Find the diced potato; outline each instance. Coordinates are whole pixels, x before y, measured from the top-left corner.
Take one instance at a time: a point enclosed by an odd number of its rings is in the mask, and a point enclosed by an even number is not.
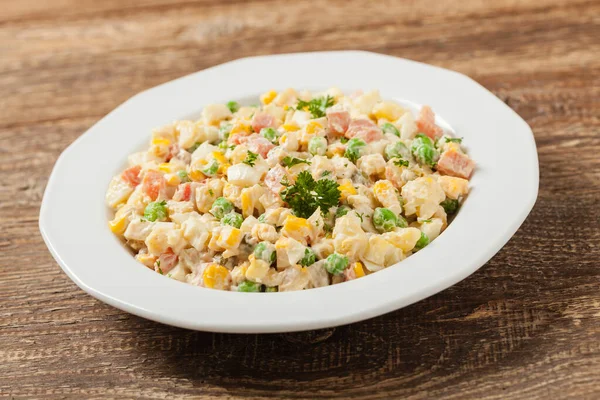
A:
[[[230,118],[232,114],[228,107],[224,104],[213,104],[205,107],[202,111],[202,118],[203,122],[207,125],[214,125],[225,119]]]
[[[461,196],[465,196],[469,191],[469,180],[457,177],[447,176],[438,176],[438,181],[444,192],[445,192],[446,196],[452,199],[457,199]]]
[[[262,281],[267,274],[270,268],[269,264],[263,260],[257,259],[252,255],[249,256],[250,265],[247,270],[246,274],[246,278],[254,282],[262,283]]]
[[[126,202],[129,197],[133,192],[134,188],[122,179],[120,175],[114,177],[110,182],[108,190],[106,194],[106,204],[110,207],[114,209],[119,205]]]
[[[401,249],[402,251],[407,252],[412,250],[421,236],[421,232],[419,229],[412,227],[406,228],[398,228],[394,231],[385,233],[380,236],[393,245]]]

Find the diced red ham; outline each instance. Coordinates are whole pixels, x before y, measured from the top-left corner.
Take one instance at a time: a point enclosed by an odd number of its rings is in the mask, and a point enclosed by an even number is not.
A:
[[[152,202],[156,200],[161,192],[165,190],[166,184],[165,180],[162,174],[156,171],[150,170],[146,172],[146,173],[142,181],[142,188],[144,193],[151,198]]]
[[[191,182],[190,182],[179,184],[176,191],[174,195],[173,196],[173,200],[178,201],[190,201],[192,193]]]
[[[157,272],[163,271],[161,272],[165,274],[172,270],[176,265],[178,261],[178,256],[174,254],[173,250],[169,247],[166,252],[161,254],[155,264]],[[158,270],[160,267],[160,271]]]
[[[474,169],[475,165],[474,161],[469,158],[468,156],[453,149],[450,149],[441,154],[436,167],[438,172],[442,174],[468,179],[471,175]]]
[[[252,120],[252,127],[254,132],[258,133],[264,128],[270,127],[275,128],[276,126],[276,119],[272,115],[262,112],[257,112],[254,116]]]
[[[121,176],[123,180],[129,184],[130,186],[135,187],[141,182],[139,175],[141,171],[141,167],[140,165],[136,165],[129,168],[128,168],[124,171],[123,172]]]
[[[351,118],[349,112],[344,110],[334,110],[330,109],[327,109],[326,114],[328,121],[328,126],[330,131],[337,134],[343,135],[347,130],[349,126]]]
[[[435,124],[435,114],[429,106],[425,105],[421,109],[418,117],[416,121],[416,124],[418,131],[423,133],[429,137],[434,140],[442,136],[443,130]]]
[[[359,119],[355,119],[351,121],[345,135],[348,138],[359,138],[363,140],[368,143],[379,140],[383,138],[383,134],[380,128],[372,121],[368,119],[363,118]]]
[[[287,174],[286,170],[281,165],[277,165],[277,166],[269,170],[265,177],[264,181],[269,190],[275,194],[279,194],[284,188],[284,185],[281,183],[283,179]]]
[[[275,147],[269,140],[263,137],[258,134],[252,134],[251,136],[239,138],[239,143],[246,143],[250,151],[260,154],[264,158],[266,158],[268,153],[271,149]]]

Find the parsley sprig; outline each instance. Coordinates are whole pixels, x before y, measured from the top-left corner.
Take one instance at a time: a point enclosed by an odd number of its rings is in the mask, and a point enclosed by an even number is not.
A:
[[[460,143],[462,142],[462,138],[453,138],[445,137],[445,142],[447,143],[449,142]]]
[[[330,208],[339,205],[340,195],[339,185],[336,181],[329,179],[322,179],[315,181],[309,171],[303,171],[298,176],[294,185],[290,185],[288,181],[283,183],[287,186],[281,193],[281,197],[293,210],[298,217],[309,218],[319,207],[322,213],[326,214]]]
[[[296,109],[302,111],[306,110],[310,112],[313,118],[320,118],[325,116],[326,109],[334,105],[334,98],[328,95],[324,97],[319,97],[307,102],[299,99]]]
[[[403,167],[401,166],[408,167],[409,165],[409,161],[405,160],[401,158],[395,158],[393,161],[393,162],[396,166]]]
[[[294,157],[287,156],[283,158],[282,163],[288,168],[298,164],[305,163],[309,165],[311,164],[311,162],[307,160]]]
[[[248,151],[245,160],[242,162],[252,167],[254,166],[258,156],[258,154],[251,151]]]

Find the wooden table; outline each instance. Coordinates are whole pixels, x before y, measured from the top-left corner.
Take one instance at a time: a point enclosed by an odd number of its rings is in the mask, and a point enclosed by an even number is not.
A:
[[[193,1],[141,0],[134,2],[82,0],[4,0],[0,10],[0,398],[181,398],[192,395],[210,398],[280,398],[539,399],[600,399],[600,5],[599,1],[539,0],[370,2],[351,0],[313,3],[305,1]],[[381,317],[334,329],[300,334],[244,335],[200,333],[169,327],[129,315],[93,299],[75,286],[52,259],[38,233],[38,208],[51,167],[64,148],[108,112],[138,91],[235,58],[260,54],[337,49],[363,49],[405,57],[453,69],[469,75],[500,97],[532,126],[537,142],[541,169],[540,195],[532,213],[512,240],[492,260],[468,279],[426,300]]]

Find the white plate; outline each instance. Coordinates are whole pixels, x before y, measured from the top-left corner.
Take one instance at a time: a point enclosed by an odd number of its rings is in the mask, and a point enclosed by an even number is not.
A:
[[[138,94],[117,108],[91,128],[64,151],[57,161],[48,183],[40,211],[40,230],[51,253],[70,278],[89,294],[113,306],[151,320],[197,330],[228,332],[278,332],[315,329],[350,323],[390,312],[432,295],[462,280],[487,262],[514,234],[533,207],[538,192],[538,162],[534,138],[528,125],[498,98],[466,76],[440,68],[389,56],[353,51],[291,54],[240,59],[181,78]],[[166,278],[140,265],[108,229],[104,196],[111,177],[122,169],[129,154],[145,147],[153,127],[195,115],[207,104],[238,99],[257,99],[259,94],[270,89],[296,88],[322,90],[335,85],[345,91],[379,89],[383,98],[427,104],[461,137],[478,166],[471,181],[472,191],[459,213],[444,233],[423,250],[396,265],[366,277],[338,285],[298,292],[259,294],[217,291],[201,288]]]

